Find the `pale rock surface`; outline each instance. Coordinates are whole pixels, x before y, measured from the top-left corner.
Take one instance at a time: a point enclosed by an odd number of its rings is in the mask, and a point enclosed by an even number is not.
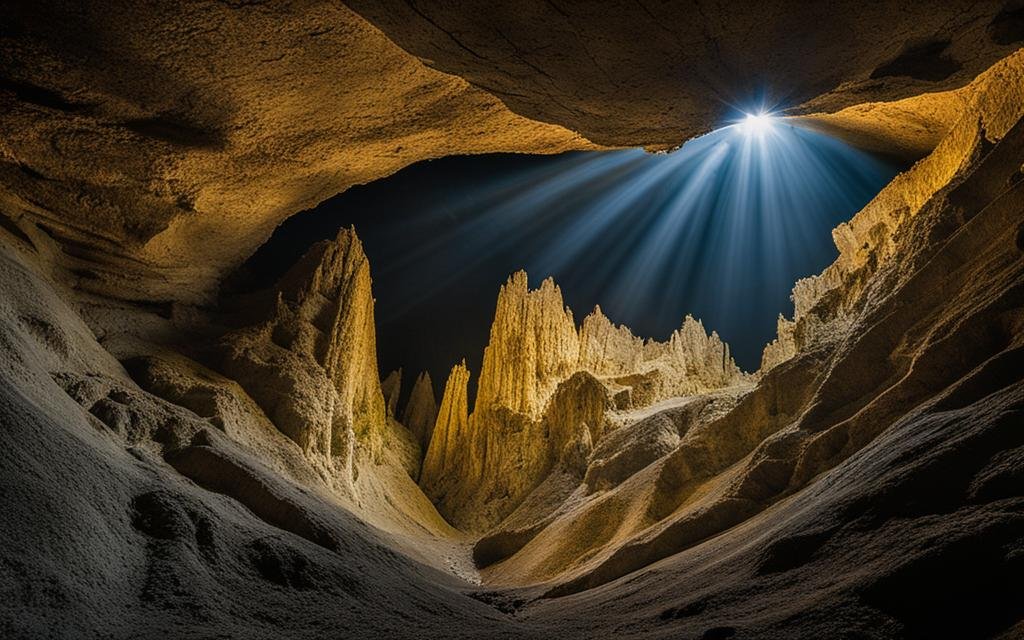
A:
[[[270,318],[231,333],[221,339],[221,367],[259,404],[276,426],[292,439],[331,476],[335,474],[343,485],[354,480],[353,450],[358,443],[378,453],[386,420],[384,400],[377,372],[373,304],[369,266],[354,230],[342,229],[335,240],[319,242],[280,280]]]

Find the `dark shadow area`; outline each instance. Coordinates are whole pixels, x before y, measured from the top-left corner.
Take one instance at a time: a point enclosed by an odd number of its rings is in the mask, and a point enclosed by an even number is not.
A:
[[[944,53],[951,42],[947,40],[925,42],[907,46],[899,56],[890,62],[878,68],[869,76],[873,79],[904,76],[919,80],[934,82],[944,80],[960,69],[963,65]]]

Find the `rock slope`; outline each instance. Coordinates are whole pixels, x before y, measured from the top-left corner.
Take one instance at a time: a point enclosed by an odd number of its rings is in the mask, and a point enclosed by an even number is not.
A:
[[[473,13],[453,4],[351,3],[399,43],[338,3],[75,3],[50,0],[10,6],[0,38],[0,517],[0,635],[13,638],[126,637],[665,638],[1016,638],[1024,634],[1024,435],[1024,61],[1019,4],[994,2],[930,5],[778,2],[755,14],[737,6],[531,3]],[[590,145],[571,131],[514,114],[575,126],[598,141],[670,145],[716,121],[719,105],[760,73],[791,81],[798,111],[837,112],[829,126],[853,123],[900,148],[935,148],[834,234],[840,257],[824,273],[796,285],[794,319],[783,320],[755,381],[736,370],[723,343],[690,318],[665,344],[641,341],[595,312],[578,330],[552,282],[530,292],[524,273],[503,288],[472,414],[464,363],[452,369],[421,470],[416,436],[389,416],[375,360],[370,271],[353,232],[317,246],[266,296],[196,307],[215,298],[216,282],[284,217],[338,190],[429,156],[500,149],[551,151]],[[430,404],[424,391],[413,415],[427,426]],[[450,527],[412,478],[453,520],[476,536]],[[815,44],[815,57],[781,43]]]

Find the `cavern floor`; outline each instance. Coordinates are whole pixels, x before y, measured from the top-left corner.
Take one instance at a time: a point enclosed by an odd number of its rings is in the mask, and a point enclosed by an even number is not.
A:
[[[291,7],[201,2],[187,10],[112,3],[77,12],[57,1],[16,8],[2,38],[0,176],[0,636],[7,638],[1024,638],[1024,138],[1024,36],[1018,4],[874,8],[839,2],[812,21],[798,3],[778,2],[771,20],[710,9],[696,22],[669,6],[608,13],[550,3],[495,10],[489,23],[458,10],[389,2]],[[709,129],[718,115],[706,83],[732,64],[759,62],[793,81],[793,125],[828,129],[862,145],[917,160],[832,235],[840,256],[820,274],[795,283],[793,318],[781,318],[756,372],[741,371],[723,338],[691,315],[664,341],[645,340],[601,313],[574,318],[557,283],[514,272],[498,292],[481,367],[454,364],[438,398],[430,376],[379,371],[372,268],[354,228],[314,245],[277,280],[242,292],[221,286],[284,218],[348,187],[433,156],[494,151],[550,152],[641,144],[656,150]],[[755,28],[813,38],[821,53],[767,52],[748,35]],[[658,65],[668,60],[694,70],[694,79],[666,81]],[[542,54],[552,31],[566,42],[556,57]],[[132,64],[104,62],[109,51],[133,52]],[[330,115],[308,110],[310,101],[335,105]],[[846,38],[851,23],[875,40]]]

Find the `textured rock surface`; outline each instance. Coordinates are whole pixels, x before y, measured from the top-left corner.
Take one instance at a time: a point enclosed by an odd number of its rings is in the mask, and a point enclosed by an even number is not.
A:
[[[773,0],[748,11],[726,4],[702,2],[579,3],[533,0],[497,7],[482,0],[456,5],[423,5],[395,0],[353,0],[349,4],[403,47],[440,69],[461,76],[502,99],[513,111],[534,119],[561,124],[601,144],[675,146],[736,114],[730,109],[760,106],[761,96],[752,92],[767,87],[767,106],[791,108],[813,99],[813,111],[832,112],[851,105],[886,101],[958,87],[1019,46],[1022,35],[1003,14],[1004,3],[947,2],[925,5],[889,0],[870,4],[848,0],[814,4],[792,0]],[[907,124],[922,124],[922,119],[906,112],[889,134],[906,137]],[[930,122],[924,121],[927,138],[942,135]]]
[[[672,147],[721,123],[728,105],[754,101],[749,88],[769,85],[785,93],[783,106],[819,113],[957,88],[1020,44],[1013,11],[999,2],[952,2],[916,7],[892,0],[867,6],[850,1],[820,5],[784,0],[750,13],[731,11],[728,5],[607,3],[579,6],[534,1],[504,7],[350,2],[360,15],[339,3],[228,3],[206,0],[181,7],[120,1],[81,7],[65,0],[12,5],[1,41],[0,179],[14,206],[5,215],[30,219],[62,242],[60,260],[76,273],[76,287],[118,298],[184,303],[211,299],[220,279],[262,242],[282,219],[351,186],[384,176],[416,161],[450,154],[507,151],[546,153],[591,146],[585,136],[604,144]],[[942,136],[950,121],[945,117],[919,118],[919,108],[893,111],[881,130],[868,119],[868,138],[900,140],[900,147],[918,154]],[[866,122],[855,115],[826,125],[856,135]],[[803,42],[801,48],[778,46],[782,42]]]
[[[1019,3],[896,5],[772,3],[756,13],[734,5],[523,4],[473,13],[464,5],[357,3],[405,48],[472,82],[429,69],[343,6],[327,3],[74,4],[52,1],[8,8],[0,46],[0,379],[0,633],[6,637],[331,637],[516,637],[1015,638],[1022,634],[1024,335],[1024,63],[1018,52],[972,80],[987,63],[1020,47]],[[724,347],[689,320],[667,344],[644,344],[596,315],[577,332],[551,285],[535,293],[510,281],[487,375],[485,405],[470,417],[465,366],[453,370],[431,440],[426,488],[487,534],[475,541],[448,526],[413,482],[418,447],[412,435],[388,417],[373,353],[369,270],[348,233],[318,248],[212,354],[202,347],[238,317],[188,304],[209,297],[220,274],[257,244],[280,218],[352,183],[382,175],[418,158],[499,148],[548,151],[588,144],[565,129],[516,116],[480,86],[489,86],[516,111],[630,143],[670,144],[711,124],[732,90],[761,74],[789,83],[799,111],[840,112],[826,123],[899,151],[937,148],[834,234],[841,257],[822,274],[795,287],[795,320],[783,323],[756,384],[655,402],[689,361],[704,384],[736,377]],[[160,301],[144,307],[114,297]]]
[[[415,161],[452,154],[509,151],[548,153],[591,145],[563,127],[530,121],[509,111],[498,99],[461,79],[428,68],[340,3],[229,3],[207,0],[183,6],[113,1],[82,8],[72,1],[48,0],[9,6],[0,43],[0,177],[4,191],[19,204],[4,215],[26,216],[60,240],[67,253],[59,257],[79,275],[74,285],[114,297],[176,302],[209,299],[219,279],[246,258],[283,219],[351,186],[388,175]]]
[[[325,469],[328,477],[336,475],[342,483],[352,482],[354,449],[358,441],[372,451],[379,450],[387,416],[377,368],[373,304],[369,264],[354,230],[342,229],[335,240],[315,244],[279,283],[270,317],[254,325],[233,332],[223,338],[221,368],[241,385],[278,427]]]
[[[714,333],[707,335],[701,323],[688,316],[665,343],[638,339],[625,327],[613,325],[597,307],[578,330],[557,286],[549,277],[535,290],[530,290],[525,271],[514,273],[500,291],[472,414],[465,419],[461,410],[446,418],[444,403],[427,456],[432,468],[419,481],[447,518],[460,528],[483,532],[505,518],[551,473],[571,472],[583,477],[590,451],[613,425],[612,411],[644,407],[668,398],[745,384],[747,380],[729,356],[728,348]],[[453,399],[465,396],[463,370],[459,369]]]
[[[461,475],[453,473],[453,469],[463,469],[468,477],[470,470],[469,448],[464,445],[469,439],[468,417],[469,413],[467,388],[470,374],[463,362],[454,366],[448,377],[429,446],[425,456],[420,477],[420,483],[429,497],[436,502],[443,500],[447,492],[465,488],[457,485]]]
[[[398,370],[393,371],[387,375],[381,384],[381,390],[384,398],[387,416],[391,418],[397,418],[397,407],[401,391],[402,375],[402,371],[400,367]]]
[[[795,310],[793,322],[780,319],[778,339],[766,347],[761,366],[774,364],[817,342],[834,340],[841,335],[870,275],[876,271],[881,263],[894,257],[895,245],[891,238],[902,226],[907,225],[938,192],[947,187],[977,153],[982,141],[999,139],[1015,122],[1019,114],[1017,105],[1023,102],[1024,53],[1018,52],[994,65],[960,93],[961,117],[931,154],[897,177],[852,220],[833,230],[833,239],[841,254],[822,274],[797,281],[792,294]]]
[[[574,371],[579,351],[579,339],[571,312],[564,304],[560,290],[550,278],[543,281],[537,290],[529,291],[526,272],[520,271],[510,277],[499,293],[488,345],[485,349],[477,394],[473,413],[488,411],[499,407],[533,418],[539,417],[556,385]]]
[[[653,590],[668,595],[684,580],[699,593],[716,594],[664,610],[663,620],[706,618],[730,609],[716,600],[779,587],[779,581],[805,575],[828,592],[828,606],[843,611],[856,598],[888,616],[896,635],[926,636],[1006,629],[1023,613],[1000,593],[1018,593],[1008,576],[1016,561],[1001,552],[984,555],[987,540],[1022,540],[1024,525],[1016,511],[1022,498],[1018,488],[981,497],[970,488],[987,482],[991,468],[1017,478],[1020,469],[1004,463],[1018,440],[1009,426],[1021,416],[1020,322],[1024,321],[1024,265],[1020,258],[1024,108],[1016,97],[1024,83],[1017,55],[982,77],[971,108],[934,153],[877,196],[848,226],[853,231],[872,220],[871,242],[833,264],[829,289],[796,288],[798,322],[779,324],[787,345],[771,347],[757,387],[722,407],[689,403],[620,430],[595,449],[585,480],[587,499],[575,491],[539,525],[506,543],[483,576],[490,582],[513,584],[541,581],[548,597],[579,593],[666,558],[657,571],[636,574],[595,598],[568,599],[593,616],[625,590],[639,605]],[[852,576],[865,560],[862,551],[847,556],[842,549],[862,536],[871,542],[871,569],[861,579],[839,585],[820,581],[835,562]],[[969,598],[1001,621],[969,622],[936,613],[935,606],[952,598]],[[725,549],[742,549],[733,567],[751,563],[729,587],[716,577]],[[953,580],[981,581],[990,573],[997,584],[983,596],[969,596]],[[770,615],[749,629],[771,633],[793,628],[793,619]],[[800,635],[823,623],[806,611],[800,615]],[[989,523],[964,536],[951,533],[964,521]],[[982,565],[961,564],[962,554],[978,554]],[[564,601],[533,610],[539,616],[567,605]],[[502,537],[504,523],[479,543]],[[898,532],[896,541],[883,538],[885,530]],[[958,541],[941,542],[944,529]],[[765,536],[750,548],[750,535]],[[920,596],[900,591],[913,585]]]
[[[412,389],[402,417],[402,424],[412,433],[425,455],[429,444],[438,413],[438,409],[434,394],[433,383],[428,372],[423,371],[417,377]]]

